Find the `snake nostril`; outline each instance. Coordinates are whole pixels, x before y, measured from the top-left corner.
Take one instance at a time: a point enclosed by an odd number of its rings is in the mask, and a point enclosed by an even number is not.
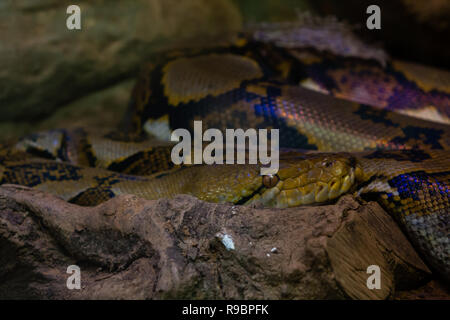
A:
[[[332,166],[334,162],[333,160],[325,159],[322,164],[326,167],[330,167]]]

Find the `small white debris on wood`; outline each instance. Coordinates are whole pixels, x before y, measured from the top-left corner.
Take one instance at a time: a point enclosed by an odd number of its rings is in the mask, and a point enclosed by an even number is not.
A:
[[[274,246],[271,250],[272,253],[277,253],[278,251],[279,250],[275,247]]]
[[[231,236],[229,234],[223,233],[220,233],[216,234],[216,237],[220,238],[223,244],[228,251],[233,250],[235,250],[235,246]]]

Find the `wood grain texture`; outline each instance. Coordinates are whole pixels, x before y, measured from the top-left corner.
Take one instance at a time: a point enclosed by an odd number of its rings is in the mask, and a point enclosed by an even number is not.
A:
[[[280,209],[268,209],[207,203],[188,196],[179,196],[171,200],[164,199],[149,201],[130,196],[120,196],[95,207],[79,207],[42,192],[23,187],[8,185],[0,188],[0,298],[81,299],[162,299],[166,298],[215,299],[378,299],[393,298],[397,289],[407,290],[420,287],[431,274],[391,218],[375,203],[360,204],[349,196],[343,197],[337,204],[328,206]],[[366,264],[378,264],[382,270],[382,290],[369,290],[366,286]],[[73,264],[80,266],[82,275],[82,290],[68,290],[66,286],[66,267]],[[227,234],[233,244],[232,248],[224,239]]]

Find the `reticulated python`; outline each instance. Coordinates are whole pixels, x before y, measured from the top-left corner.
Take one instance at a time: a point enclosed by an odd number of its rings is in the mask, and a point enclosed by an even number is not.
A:
[[[439,71],[439,80],[425,67],[414,67],[411,73],[400,69],[408,64],[389,64],[385,68],[375,62],[356,58],[344,58],[314,51],[286,48],[245,37],[231,45],[199,50],[176,51],[159,56],[145,67],[133,92],[130,106],[121,129],[105,136],[91,135],[84,130],[56,130],[32,135],[23,139],[17,144],[15,153],[8,150],[0,157],[0,182],[26,185],[56,194],[69,201],[83,205],[94,205],[120,194],[134,194],[151,200],[186,193],[207,201],[241,204],[259,203],[280,208],[329,202],[348,192],[375,199],[397,220],[429,264],[446,278],[450,279],[449,201],[450,197],[450,130],[448,124],[450,93],[450,74]],[[280,147],[285,148],[322,151],[329,153],[301,153],[291,150],[281,156],[280,169],[276,176],[259,176],[259,165],[202,165],[174,168],[170,160],[171,145],[147,141],[145,131],[167,140],[170,129],[181,128],[192,130],[193,120],[202,120],[205,127],[223,130],[227,128],[280,128]],[[394,113],[388,110],[422,110],[433,109],[443,124]],[[301,87],[299,83],[329,93],[329,96]],[[336,98],[348,98],[352,102]]]

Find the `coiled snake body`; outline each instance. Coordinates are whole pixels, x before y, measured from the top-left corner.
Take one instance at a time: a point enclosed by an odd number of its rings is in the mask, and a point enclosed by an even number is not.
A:
[[[130,106],[121,129],[105,136],[94,136],[83,130],[55,130],[26,137],[17,144],[15,154],[6,151],[0,159],[0,182],[26,185],[54,193],[69,201],[84,205],[94,205],[119,194],[130,193],[153,200],[185,192],[207,201],[241,204],[257,203],[280,208],[329,202],[348,192],[354,192],[361,196],[373,196],[397,220],[429,264],[446,278],[450,279],[449,201],[450,197],[450,130],[448,125],[406,116],[380,108],[390,104],[379,102],[381,95],[388,102],[392,96],[403,96],[396,104],[404,108],[413,101],[416,107],[433,105],[445,115],[448,111],[450,77],[437,89],[427,93],[417,84],[413,95],[397,91],[393,81],[412,92],[407,77],[390,79],[390,90],[379,83],[382,92],[374,106],[339,99],[300,87],[298,72],[304,70],[302,62],[283,48],[246,39],[241,39],[236,45],[204,50],[191,50],[166,54],[146,66],[133,92]],[[280,128],[280,147],[292,150],[282,154],[279,173],[273,177],[259,175],[259,165],[199,165],[174,168],[170,158],[171,144],[155,144],[145,139],[145,130],[166,140],[171,129],[184,128],[193,130],[193,120],[202,120],[205,128],[243,128]],[[328,92],[343,97],[352,93],[343,85]],[[292,149],[308,149],[327,153],[300,153]],[[364,66],[364,61],[356,59],[353,64]],[[341,70],[335,82],[342,83]]]

